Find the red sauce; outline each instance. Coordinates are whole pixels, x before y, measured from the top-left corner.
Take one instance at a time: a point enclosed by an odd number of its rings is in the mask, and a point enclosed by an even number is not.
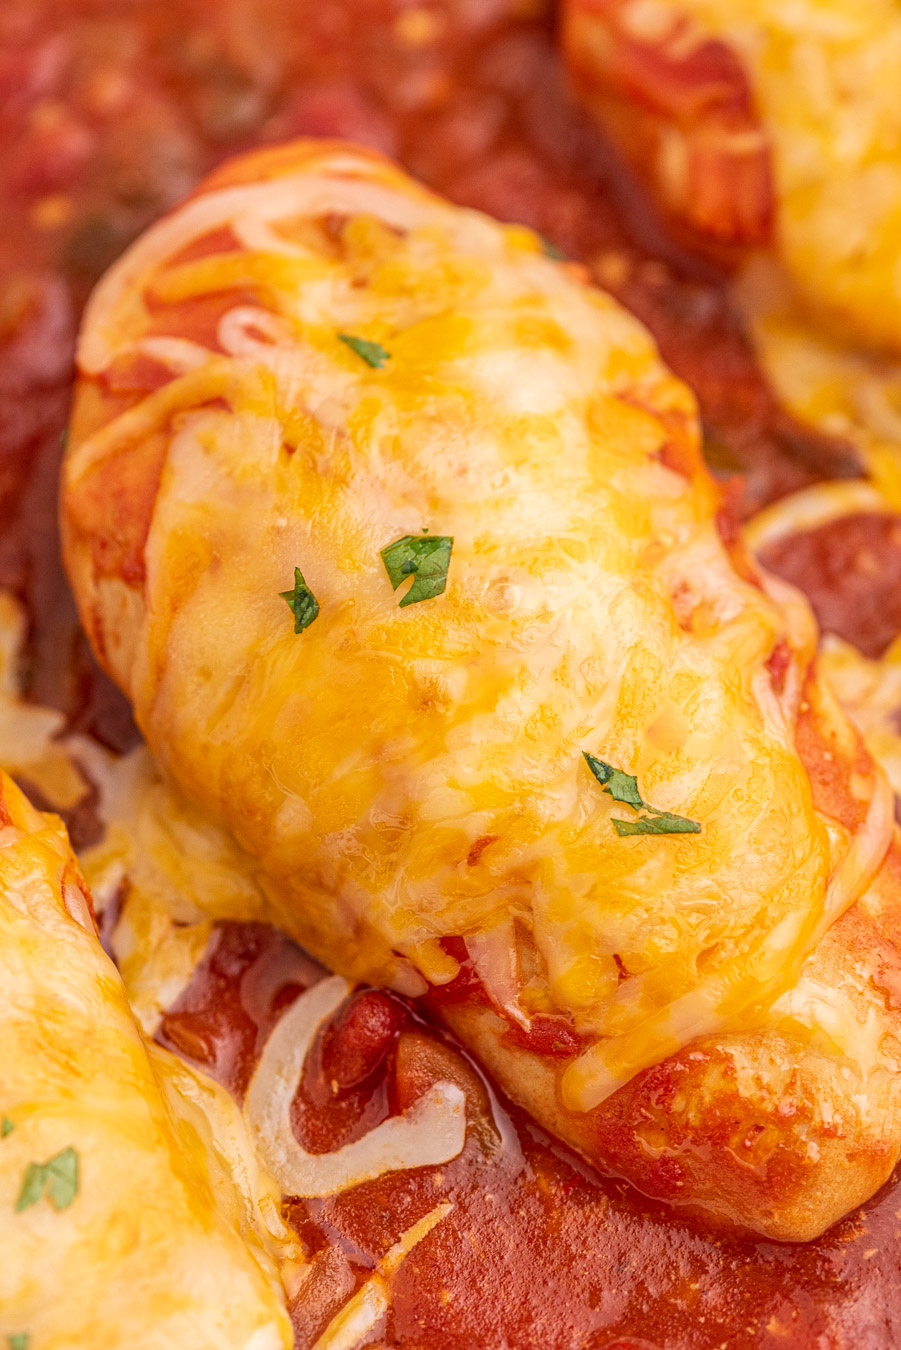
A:
[[[901,1284],[897,1277],[901,1232],[901,1191],[896,1182],[818,1241],[795,1247],[715,1236],[701,1224],[646,1201],[623,1183],[601,1177],[493,1090],[452,1038],[423,1025],[416,1008],[380,991],[367,991],[345,1004],[314,1048],[295,1101],[295,1129],[310,1152],[348,1141],[409,1104],[439,1078],[458,1082],[468,1096],[469,1137],[462,1155],[445,1166],[386,1176],[328,1200],[288,1201],[288,1213],[312,1252],[315,1272],[294,1309],[298,1350],[306,1350],[403,1231],[445,1199],[454,1209],[402,1264],[392,1286],[392,1309],[378,1344],[434,1350],[582,1350],[585,1346],[608,1350],[732,1350],[837,1350],[850,1344],[881,1350],[901,1344]],[[281,935],[260,925],[222,925],[188,989],[164,1019],[159,1037],[241,1094],[279,1009],[322,972]]]
[[[67,413],[77,315],[93,282],[129,241],[226,155],[255,144],[305,133],[351,136],[398,155],[410,170],[456,200],[533,225],[623,299],[652,329],[668,362],[694,386],[702,408],[708,457],[718,475],[742,479],[744,512],[810,482],[861,472],[850,446],[802,427],[780,408],[758,368],[717,269],[688,257],[668,239],[649,203],[568,95],[553,44],[553,16],[543,0],[430,0],[314,0],[5,0],[0,7],[0,443],[0,583],[26,598],[31,621],[30,690],[36,699],[65,709],[73,725],[122,750],[136,735],[124,702],[99,675],[80,632],[58,560],[55,500],[60,444]],[[314,1271],[295,1310],[298,1348],[305,1350],[403,1230],[447,1196],[455,1209],[399,1268],[389,1322],[375,1339],[404,1350],[712,1350],[716,1347],[889,1350],[901,1344],[901,1193],[894,1185],[819,1241],[799,1248],[726,1240],[594,1173],[510,1106],[494,1103],[486,1082],[449,1038],[425,1028],[413,1007],[372,991],[344,1010],[314,1048],[294,1105],[295,1127],[311,1152],[352,1137],[408,1103],[437,1075],[455,1075],[469,1094],[473,1122],[464,1154],[444,1168],[388,1177],[327,1201],[292,1203],[291,1214],[314,1256]],[[193,983],[162,1023],[161,1041],[203,1065],[240,1097],[279,1010],[322,972],[291,943],[259,925],[223,925]],[[812,558],[795,572],[819,605],[839,606],[833,625],[859,635],[864,590],[832,576],[818,599],[823,558]],[[901,560],[892,544],[874,611],[871,650],[881,647],[901,620],[892,598]]]
[[[870,658],[880,657],[901,629],[901,523],[896,516],[871,513],[850,515],[805,532],[785,537],[761,552],[763,565],[794,583],[808,595],[822,630],[843,636]]]

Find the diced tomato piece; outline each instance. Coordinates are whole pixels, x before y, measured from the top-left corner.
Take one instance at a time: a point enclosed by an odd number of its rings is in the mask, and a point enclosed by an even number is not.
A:
[[[387,994],[374,990],[367,990],[356,995],[345,1004],[325,1036],[322,1051],[322,1064],[324,1077],[341,1091],[356,1087],[379,1070],[408,1016],[405,1008]]]

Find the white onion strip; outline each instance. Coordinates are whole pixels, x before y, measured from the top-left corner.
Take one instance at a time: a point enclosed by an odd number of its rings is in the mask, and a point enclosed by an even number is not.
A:
[[[315,1344],[312,1350],[353,1350],[375,1327],[390,1305],[390,1297],[387,1282],[408,1254],[454,1207],[448,1202],[443,1202],[408,1229],[379,1262],[372,1276],[338,1313]]]
[[[359,1140],[326,1154],[308,1154],[295,1139],[291,1123],[291,1105],[307,1055],[320,1026],[333,1015],[352,988],[342,977],[332,976],[308,989],[291,1005],[271,1032],[244,1101],[248,1126],[264,1161],[286,1195],[320,1197],[341,1192],[389,1172],[447,1163],[463,1150],[466,1132],[465,1094],[458,1086],[443,1081],[433,1085],[407,1112],[384,1121]]]
[[[762,509],[743,527],[742,534],[747,547],[755,553],[790,535],[808,532],[848,515],[863,513],[884,513],[893,509],[885,497],[871,482],[864,480],[842,480],[817,484],[794,493]]]

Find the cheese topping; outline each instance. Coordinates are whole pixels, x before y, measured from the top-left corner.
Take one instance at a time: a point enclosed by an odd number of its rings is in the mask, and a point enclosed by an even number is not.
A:
[[[531,234],[443,204],[377,157],[302,145],[277,177],[209,189],[147,234],[102,283],[89,309],[79,355],[84,376],[67,466],[68,546],[77,584],[81,501],[141,445],[162,445],[164,463],[147,546],[145,587],[97,573],[81,599],[90,625],[108,621],[102,644],[156,756],[191,797],[214,811],[262,866],[261,883],[278,920],[337,970],[411,991],[454,977],[441,938],[479,936],[512,919],[529,955],[533,1007],[566,1012],[593,1043],[564,1080],[569,1103],[584,1110],[691,1038],[741,1025],[789,987],[825,928],[860,892],[884,855],[891,827],[879,773],[863,784],[859,835],[817,815],[793,735],[803,676],[813,652],[807,607],[740,578],[716,530],[717,490],[700,466],[693,399],[665,369],[643,328],[605,295],[577,284]],[[586,769],[583,750],[635,777],[644,801],[700,824],[700,834],[618,837],[611,820],[622,812]],[[445,592],[402,608],[379,555],[403,536],[453,539]],[[107,409],[100,378],[118,361],[151,351],[172,373],[160,389]],[[299,568],[319,607],[318,618],[298,634],[282,597]],[[219,307],[215,337],[202,339],[190,316],[202,299]],[[790,675],[777,691],[766,663],[780,642],[792,652]],[[388,357],[375,367],[339,336],[377,344]]]
[[[244,1350],[275,1350],[290,1343],[275,1268],[297,1307],[303,1307],[303,1286],[311,1271],[303,1246],[281,1217],[282,1192],[329,1195],[390,1171],[444,1162],[461,1152],[466,1128],[464,1093],[453,1084],[436,1084],[406,1115],[390,1118],[355,1145],[323,1155],[306,1155],[294,1138],[288,1110],[306,1052],[324,1013],[323,993],[332,1012],[349,990],[342,979],[326,980],[301,997],[277,1025],[290,1035],[295,1072],[276,1082],[270,1038],[248,1095],[249,1130],[237,1103],[210,1077],[150,1042],[138,1040],[129,1010],[148,1036],[188,982],[204,952],[213,918],[262,913],[263,895],[255,886],[253,866],[223,830],[201,817],[163,783],[143,747],[118,759],[86,735],[54,739],[64,719],[52,710],[23,702],[18,677],[24,617],[14,597],[0,591],[0,764],[16,763],[27,743],[26,771],[58,805],[72,805],[72,784],[97,787],[104,837],[81,856],[83,872],[93,880],[95,909],[115,903],[119,912],[112,939],[131,1006],[127,1008],[118,978],[100,951],[82,889],[64,880],[57,899],[89,938],[84,952],[68,951],[64,964],[72,990],[79,994],[78,1015],[65,1005],[79,1064],[97,1096],[89,1136],[77,1111],[56,1112],[56,1133],[36,1143],[39,1121],[24,1114],[16,1083],[28,1099],[44,1083],[45,1066],[33,1042],[44,1030],[40,1016],[28,1022],[27,1056],[20,1056],[16,1035],[5,1035],[9,1068],[0,1091],[0,1183],[16,1189],[24,1178],[23,1159],[71,1140],[58,1154],[75,1156],[76,1189],[61,1195],[67,1210],[85,1183],[95,1190],[91,1221],[123,1235],[122,1242],[98,1246],[91,1226],[77,1224],[64,1275],[52,1273],[54,1296],[42,1313],[45,1286],[31,1277],[41,1267],[21,1219],[6,1235],[11,1247],[22,1241],[22,1262],[7,1263],[0,1329],[27,1326],[44,1347],[69,1346],[85,1298],[85,1259],[104,1290],[93,1299],[89,1337],[156,1348],[159,1336],[177,1327],[180,1347],[238,1345]],[[404,1233],[322,1335],[321,1347],[356,1346],[390,1308],[390,1280],[402,1260],[452,1208],[445,1202]],[[95,1064],[79,1037],[79,1015],[91,1020],[92,1034],[120,1035],[141,1070],[125,1088],[114,1076],[122,1061],[109,1057],[114,1079],[92,1077]],[[197,1211],[212,1207],[211,1233],[205,1240],[178,1209],[179,1177],[190,1172]],[[52,824],[40,837],[59,861],[72,863],[62,829],[14,794],[26,822]],[[130,1138],[119,1147],[115,1132],[139,1119],[144,1109],[169,1141],[154,1160],[151,1139]],[[166,1241],[150,1216],[138,1224],[137,1209],[158,1203],[149,1186],[156,1182],[166,1209]],[[32,866],[22,898],[37,914],[39,877]],[[255,1261],[264,1277],[236,1314]],[[40,961],[57,971],[46,939],[38,939]],[[0,846],[23,846],[20,830],[8,828]],[[171,1147],[184,1160],[167,1180]],[[52,1221],[39,1227],[45,1239],[59,1241]],[[61,1311],[62,1340],[56,1338],[53,1310]],[[95,1312],[108,1295],[112,1303],[107,1313]],[[99,972],[103,987],[88,997]],[[17,1133],[21,1149],[6,1144]],[[139,1246],[128,1244],[129,1225]],[[8,943],[7,964],[17,962]],[[278,1177],[264,1169],[273,1160]],[[192,1318],[189,1334],[180,1318]]]
[[[901,348],[901,104],[897,89],[901,57],[901,9],[893,0],[632,0],[625,7],[635,15],[634,31],[658,43],[673,31],[682,47],[692,39],[675,20],[688,16],[694,23],[697,42],[708,36],[722,39],[736,52],[749,73],[758,111],[772,147],[776,191],[779,253],[807,305],[832,317],[846,338],[849,331],[860,340]],[[648,28],[648,14],[655,15],[655,26]]]
[[[0,1142],[0,1336],[26,1331],[39,1350],[126,1345],[154,1350],[162,1344],[209,1350],[226,1345],[245,1350],[286,1350],[293,1342],[277,1272],[273,1237],[260,1219],[268,1183],[260,1177],[235,1106],[215,1084],[195,1084],[192,1074],[162,1050],[149,1054],[129,1012],[119,977],[100,947],[85,904],[73,915],[67,892],[79,889],[76,866],[59,819],[35,812],[5,775],[1,790],[8,817],[0,836],[0,931],[2,959],[0,1116],[11,1125]]]
[[[791,519],[797,519],[797,529],[808,529],[854,511],[901,512],[901,369],[899,361],[831,339],[804,314],[777,268],[759,257],[744,267],[734,292],[755,342],[756,355],[781,402],[803,421],[854,443],[870,483],[830,482],[795,495],[785,507],[779,501],[766,518],[766,532],[773,524],[778,534],[792,531]],[[758,517],[753,529],[764,528]]]

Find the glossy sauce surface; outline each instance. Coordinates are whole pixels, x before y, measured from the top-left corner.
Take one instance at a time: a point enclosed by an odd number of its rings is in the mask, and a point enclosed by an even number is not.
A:
[[[408,1105],[438,1078],[457,1082],[468,1095],[469,1134],[464,1152],[445,1167],[391,1175],[322,1201],[288,1200],[288,1213],[313,1255],[314,1271],[294,1309],[298,1348],[307,1349],[400,1233],[445,1199],[454,1205],[447,1219],[404,1261],[393,1283],[390,1321],[373,1343],[446,1350],[472,1346],[574,1350],[578,1347],[644,1350],[800,1347],[894,1347],[901,1335],[901,1292],[896,1275],[901,1236],[901,1195],[894,1184],[818,1241],[798,1248],[718,1237],[643,1200],[624,1184],[599,1177],[495,1093],[453,1040],[427,1026],[414,1008],[377,990],[353,994],[315,1044],[293,1105],[295,1132],[308,1150],[317,1153],[350,1141]],[[157,1038],[242,1095],[276,1014],[323,972],[273,928],[228,923],[219,927],[190,986],[164,1018]]]
[[[399,156],[409,169],[456,200],[535,226],[563,251],[580,259],[652,328],[667,360],[698,391],[705,417],[709,458],[719,473],[745,478],[736,514],[821,478],[859,473],[852,447],[804,428],[780,409],[758,369],[717,272],[678,253],[565,91],[548,6],[505,0],[411,6],[398,0],[320,0],[299,10],[296,0],[133,0],[6,0],[0,13],[0,192],[5,202],[0,261],[0,582],[27,598],[32,621],[30,684],[34,698],[65,708],[74,724],[121,750],[135,735],[122,699],[98,676],[79,633],[56,557],[55,496],[59,444],[67,413],[76,317],[90,285],[128,241],[224,156],[258,142],[304,133],[353,136]],[[305,1350],[402,1231],[447,1195],[455,1210],[404,1262],[393,1282],[393,1312],[372,1341],[402,1348],[712,1350],[716,1347],[889,1350],[901,1343],[901,1191],[890,1185],[865,1209],[807,1248],[737,1243],[643,1201],[620,1183],[601,1180],[514,1110],[493,1105],[484,1081],[460,1052],[398,1001],[373,992],[359,996],[314,1048],[293,1112],[299,1138],[314,1153],[352,1139],[413,1099],[436,1075],[453,1073],[468,1092],[475,1122],[464,1154],[443,1169],[390,1176],[330,1200],[291,1204],[292,1216],[314,1255],[314,1270],[296,1307],[298,1346]],[[242,1094],[277,1012],[319,975],[318,967],[274,931],[250,924],[221,928],[191,986],[164,1020],[159,1038]],[[885,642],[869,608],[837,577],[826,588],[837,630],[866,649]],[[781,566],[799,584],[821,592],[826,537]],[[901,550],[890,548],[879,588],[901,581]]]

